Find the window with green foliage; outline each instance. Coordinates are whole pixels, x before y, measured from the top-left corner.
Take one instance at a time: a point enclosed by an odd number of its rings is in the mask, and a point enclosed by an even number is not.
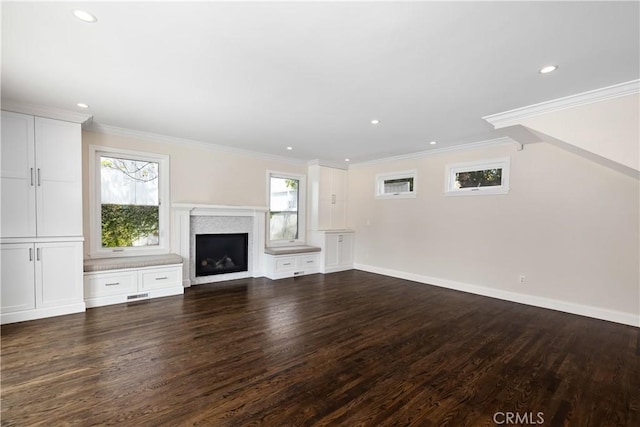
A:
[[[168,212],[161,202],[169,197],[162,197],[168,182],[167,156],[129,152],[125,150],[98,150],[96,146],[90,148],[95,160],[92,174],[94,181],[92,224],[94,232],[92,252],[105,253],[125,252],[129,254],[134,253],[155,253],[167,249],[166,233],[163,229],[167,227]]]
[[[503,194],[509,192],[509,158],[488,161],[464,163],[447,166],[447,181],[446,192],[449,194],[467,195],[480,194]]]
[[[492,169],[488,169],[475,171],[459,172],[456,173],[455,182],[457,188],[467,188],[490,187],[502,185],[502,168],[494,168]]]
[[[303,240],[303,234],[304,230],[302,209],[304,202],[303,190],[304,186],[304,177],[292,175],[269,173],[269,242],[277,244],[280,243],[293,243]]]
[[[101,234],[102,246],[106,248],[113,248],[137,246],[157,246],[159,242],[159,205],[158,178],[159,164],[156,162],[101,156],[100,161],[101,193]]]

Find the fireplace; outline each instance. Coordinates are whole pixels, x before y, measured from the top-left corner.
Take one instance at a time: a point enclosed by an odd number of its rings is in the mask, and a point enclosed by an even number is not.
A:
[[[195,239],[195,258],[196,276],[204,276],[242,272],[248,271],[248,233],[226,233],[224,234],[196,234]]]

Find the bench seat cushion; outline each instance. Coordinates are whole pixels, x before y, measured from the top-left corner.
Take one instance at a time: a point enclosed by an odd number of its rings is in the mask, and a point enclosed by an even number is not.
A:
[[[283,255],[298,254],[307,253],[320,252],[322,248],[313,246],[302,245],[300,246],[296,246],[274,247],[266,247],[264,253],[270,255]]]
[[[84,271],[89,272],[146,267],[167,265],[176,264],[182,264],[183,260],[181,256],[176,254],[167,254],[163,255],[141,256],[135,256],[111,258],[84,259]]]

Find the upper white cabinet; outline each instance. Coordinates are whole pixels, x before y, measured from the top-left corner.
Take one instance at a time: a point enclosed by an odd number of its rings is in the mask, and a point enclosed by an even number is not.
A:
[[[81,124],[2,111],[2,167],[0,176],[2,189],[2,237],[49,237],[82,236]]]
[[[317,165],[310,165],[308,172],[309,181],[310,219],[309,226],[311,230],[337,230],[346,228],[346,205],[347,183],[347,171],[342,169]]]

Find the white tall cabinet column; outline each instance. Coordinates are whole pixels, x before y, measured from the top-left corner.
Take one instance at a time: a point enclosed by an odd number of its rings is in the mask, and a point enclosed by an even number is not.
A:
[[[0,259],[2,266],[0,289],[0,323],[8,323],[84,311],[82,256],[82,186],[81,123],[91,116],[55,110],[52,118],[30,114],[2,111],[1,158],[0,180],[1,198]]]
[[[355,233],[346,228],[347,188],[348,172],[344,169],[322,165],[317,162],[311,162],[308,168],[309,220],[308,240],[310,244],[321,247],[320,260],[320,272],[325,273],[347,270],[353,268],[353,256]]]

